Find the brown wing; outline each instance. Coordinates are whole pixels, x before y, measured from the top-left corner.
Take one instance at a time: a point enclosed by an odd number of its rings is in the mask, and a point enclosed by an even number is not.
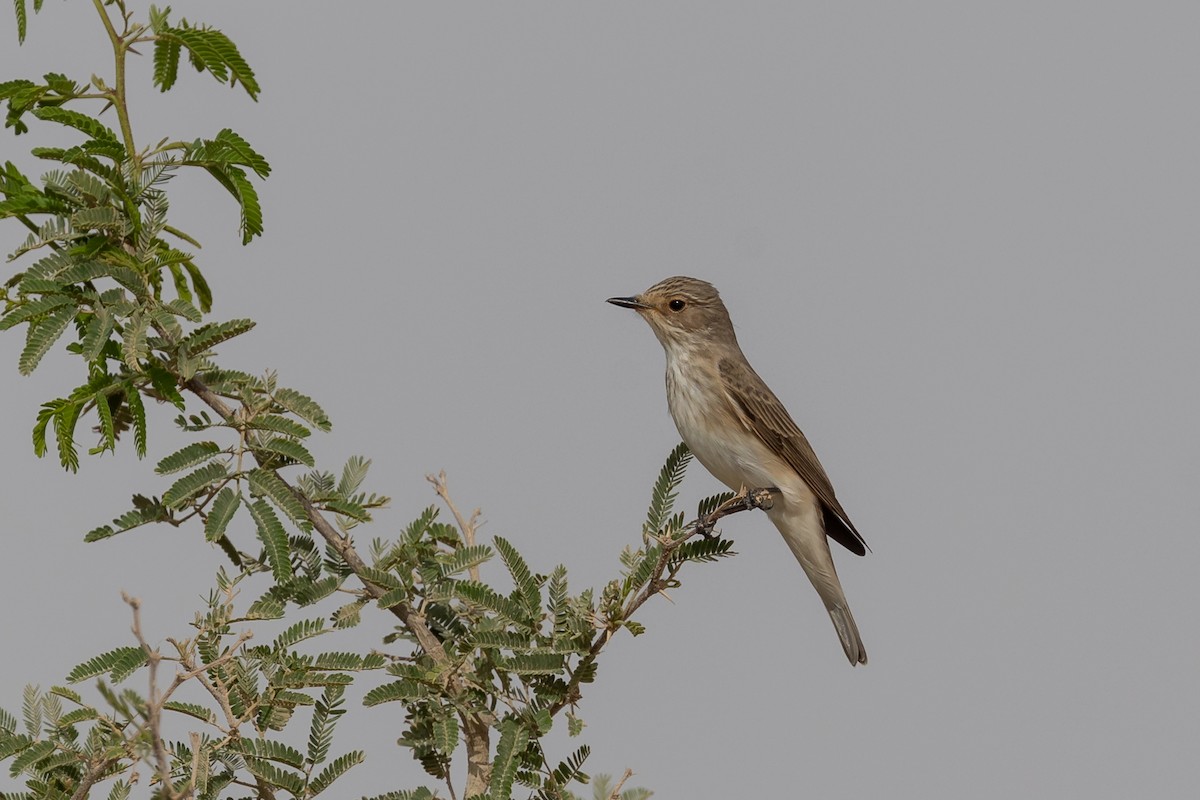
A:
[[[726,358],[719,361],[719,370],[725,392],[744,415],[752,432],[770,448],[784,457],[811,489],[821,503],[826,534],[855,554],[864,556],[868,547],[837,499],[830,481],[807,439],[766,384],[745,361]]]

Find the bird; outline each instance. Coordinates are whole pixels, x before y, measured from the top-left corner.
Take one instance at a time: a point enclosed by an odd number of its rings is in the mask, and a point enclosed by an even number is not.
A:
[[[741,349],[728,312],[714,285],[692,277],[677,276],[664,279],[638,295],[608,298],[606,302],[636,311],[649,325],[665,351],[667,404],[680,436],[697,460],[718,480],[733,490],[777,488],[767,513],[823,601],[851,665],[867,664],[867,654],[838,577],[829,545],[830,538],[858,556],[866,555],[867,545],[838,500],[830,480],[810,444],[778,398],[748,362]]]

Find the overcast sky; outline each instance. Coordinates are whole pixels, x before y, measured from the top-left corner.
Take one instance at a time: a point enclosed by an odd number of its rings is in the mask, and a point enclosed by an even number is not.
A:
[[[602,302],[679,273],[710,280],[722,291],[746,354],[807,432],[872,555],[834,554],[872,662],[851,670],[817,596],[764,515],[738,515],[724,525],[740,556],[689,571],[673,600],[645,607],[646,636],[615,641],[581,707],[593,772],[632,770],[659,797],[1115,798],[1192,796],[1197,784],[1200,700],[1197,371],[1200,228],[1200,4],[1089,2],[422,4],[190,1],[172,6],[233,36],[264,87],[259,104],[185,69],[173,94],[149,91],[148,57],[133,68],[135,135],[144,143],[235,129],[267,156],[276,171],[262,189],[267,236],[246,249],[237,244],[235,205],[204,175],[173,182],[172,221],[205,242],[200,257],[216,293],[215,319],[253,316],[260,328],[220,351],[224,365],[266,370],[324,403],[335,427],[313,446],[328,469],[359,452],[376,461],[368,486],[395,499],[370,535],[390,535],[434,499],[423,474],[445,468],[459,504],[484,508],[488,532],[512,539],[542,572],[565,562],[576,590],[614,577],[620,548],[638,539],[651,482],[678,437],[665,408],[662,349],[637,315]],[[17,712],[23,683],[55,684],[77,663],[128,640],[121,588],[143,598],[150,637],[182,636],[221,559],[194,529],[149,528],[89,546],[81,535],[126,509],[129,493],[165,489],[151,469],[176,439],[152,436],[150,458],[90,458],[75,477],[32,455],[28,436],[39,404],[74,387],[80,364],[58,349],[31,379],[16,375],[22,334],[0,335],[4,396],[0,443],[5,505],[0,706]],[[48,3],[19,50],[10,11],[0,13],[0,80],[58,69],[80,79],[112,70],[91,4]],[[400,707],[354,711],[342,749],[372,740],[371,761],[338,784],[344,797],[426,781],[400,748]],[[40,170],[25,153],[49,135],[42,125],[29,137],[0,137],[0,157]],[[685,508],[722,487],[695,465],[683,488]],[[0,243],[10,253],[25,233],[8,223]],[[377,618],[365,624],[368,646],[389,628]]]

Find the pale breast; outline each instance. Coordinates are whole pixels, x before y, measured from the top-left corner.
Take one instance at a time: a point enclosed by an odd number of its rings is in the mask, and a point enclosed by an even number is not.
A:
[[[746,428],[723,390],[720,376],[715,369],[705,366],[712,359],[695,359],[681,355],[668,359],[666,379],[669,410],[681,436],[699,462],[715,477],[731,489],[777,487],[798,498],[810,494],[797,474]]]

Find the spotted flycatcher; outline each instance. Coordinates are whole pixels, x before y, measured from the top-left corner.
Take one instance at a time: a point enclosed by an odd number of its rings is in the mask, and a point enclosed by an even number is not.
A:
[[[866,553],[866,543],[848,518],[810,444],[775,395],[749,364],[738,344],[730,317],[714,286],[690,277],[673,277],[661,281],[640,295],[610,298],[607,302],[636,310],[649,325],[667,353],[666,385],[669,410],[682,438],[697,459],[713,476],[735,491],[745,488],[778,488],[768,514],[824,602],[851,665],[866,664],[867,655],[838,578],[827,539],[831,538],[860,557]]]

